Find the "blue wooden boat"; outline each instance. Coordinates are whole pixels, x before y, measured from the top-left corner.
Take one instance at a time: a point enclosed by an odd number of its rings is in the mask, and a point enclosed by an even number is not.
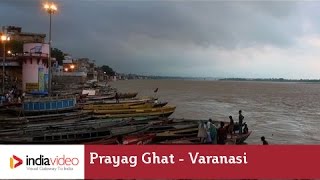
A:
[[[37,97],[27,98],[23,101],[22,106],[21,108],[15,108],[7,109],[17,113],[30,114],[43,114],[58,113],[70,111],[78,109],[76,97],[74,96],[64,96],[60,97]]]

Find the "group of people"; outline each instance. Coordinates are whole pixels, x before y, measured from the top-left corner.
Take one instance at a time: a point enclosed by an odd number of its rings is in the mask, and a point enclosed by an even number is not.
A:
[[[212,119],[209,119],[208,123],[204,122],[205,121],[200,122],[198,129],[198,138],[200,138],[200,142],[203,144],[225,144],[227,139],[227,136],[228,132],[224,122],[220,122],[220,126],[219,128],[213,123]]]
[[[220,122],[220,127],[218,128],[213,122],[211,118],[206,124],[204,121],[200,122],[198,129],[198,137],[200,138],[200,142],[203,143],[221,144],[225,144],[227,139],[228,134],[230,134],[231,138],[235,131],[235,124],[233,119],[232,116],[229,116],[229,120],[230,120],[229,124],[225,126],[225,122]],[[240,109],[239,114],[239,132],[240,134],[244,133],[248,133],[248,127],[246,123],[243,123],[244,115],[243,117],[242,112]]]
[[[228,134],[230,134],[232,139],[235,129],[235,124],[232,116],[229,116],[229,120],[230,120],[229,124],[225,126],[225,122],[220,122],[220,127],[218,128],[213,122],[211,118],[206,124],[204,121],[200,122],[198,129],[198,138],[200,138],[200,142],[203,143],[222,144],[226,144],[226,142]],[[239,134],[246,133],[248,133],[248,128],[246,123],[243,123],[244,117],[241,110],[239,112]]]
[[[249,131],[247,124],[243,121],[244,117],[241,110],[239,110],[239,121],[237,125],[236,126],[232,116],[229,116],[229,122],[226,126],[224,122],[220,122],[220,124],[219,128],[213,123],[212,119],[207,120],[209,122],[201,121],[198,128],[198,138],[200,138],[200,142],[204,144],[219,144],[221,145],[226,144],[227,140],[228,134],[230,135],[232,140],[234,134],[237,129],[239,133],[240,134],[247,134]],[[264,136],[261,136],[261,141],[263,145],[267,145],[269,144]]]
[[[19,90],[14,86],[12,86],[12,87],[5,95],[1,96],[0,100],[1,102],[1,104],[17,103],[21,103],[24,99],[25,95],[25,93],[24,93],[20,90]]]

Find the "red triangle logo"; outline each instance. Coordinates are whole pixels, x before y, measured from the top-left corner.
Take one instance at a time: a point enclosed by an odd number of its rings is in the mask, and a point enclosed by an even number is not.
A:
[[[13,158],[16,162],[17,161],[14,165],[14,169],[15,168],[23,164],[23,160],[18,157],[14,155],[13,154]]]

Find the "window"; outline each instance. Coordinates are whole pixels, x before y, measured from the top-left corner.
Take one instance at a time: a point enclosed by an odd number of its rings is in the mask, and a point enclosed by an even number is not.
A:
[[[97,137],[97,132],[92,132],[91,135],[91,137]]]
[[[73,134],[69,134],[68,137],[68,139],[74,139],[75,137],[75,135]]]
[[[34,137],[33,140],[34,141],[44,141],[44,137],[42,136],[38,137]]]
[[[46,136],[45,139],[46,140],[52,141],[52,136]]]
[[[60,138],[60,136],[56,136],[58,135],[54,136],[54,140],[59,140]]]

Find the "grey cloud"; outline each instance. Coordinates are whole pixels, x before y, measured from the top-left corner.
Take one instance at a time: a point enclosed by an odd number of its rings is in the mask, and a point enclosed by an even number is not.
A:
[[[315,9],[309,13],[310,8],[305,3],[266,1],[260,2],[250,1],[132,1],[74,0],[58,0],[59,11],[53,18],[53,45],[68,52],[77,57],[90,57],[97,60],[99,64],[109,64],[119,71],[128,72],[187,74],[211,74],[221,76],[234,73],[215,69],[217,62],[222,60],[211,54],[206,57],[199,55],[199,51],[206,52],[212,50],[233,51],[240,48],[254,47],[259,48],[266,46],[287,49],[295,46],[297,38],[305,34],[301,25],[306,19],[312,22],[316,21],[315,15],[319,15]],[[48,16],[41,8],[42,0],[0,0],[0,25],[15,25],[22,26],[24,31],[44,33],[48,32]],[[215,70],[218,74],[213,73]]]

